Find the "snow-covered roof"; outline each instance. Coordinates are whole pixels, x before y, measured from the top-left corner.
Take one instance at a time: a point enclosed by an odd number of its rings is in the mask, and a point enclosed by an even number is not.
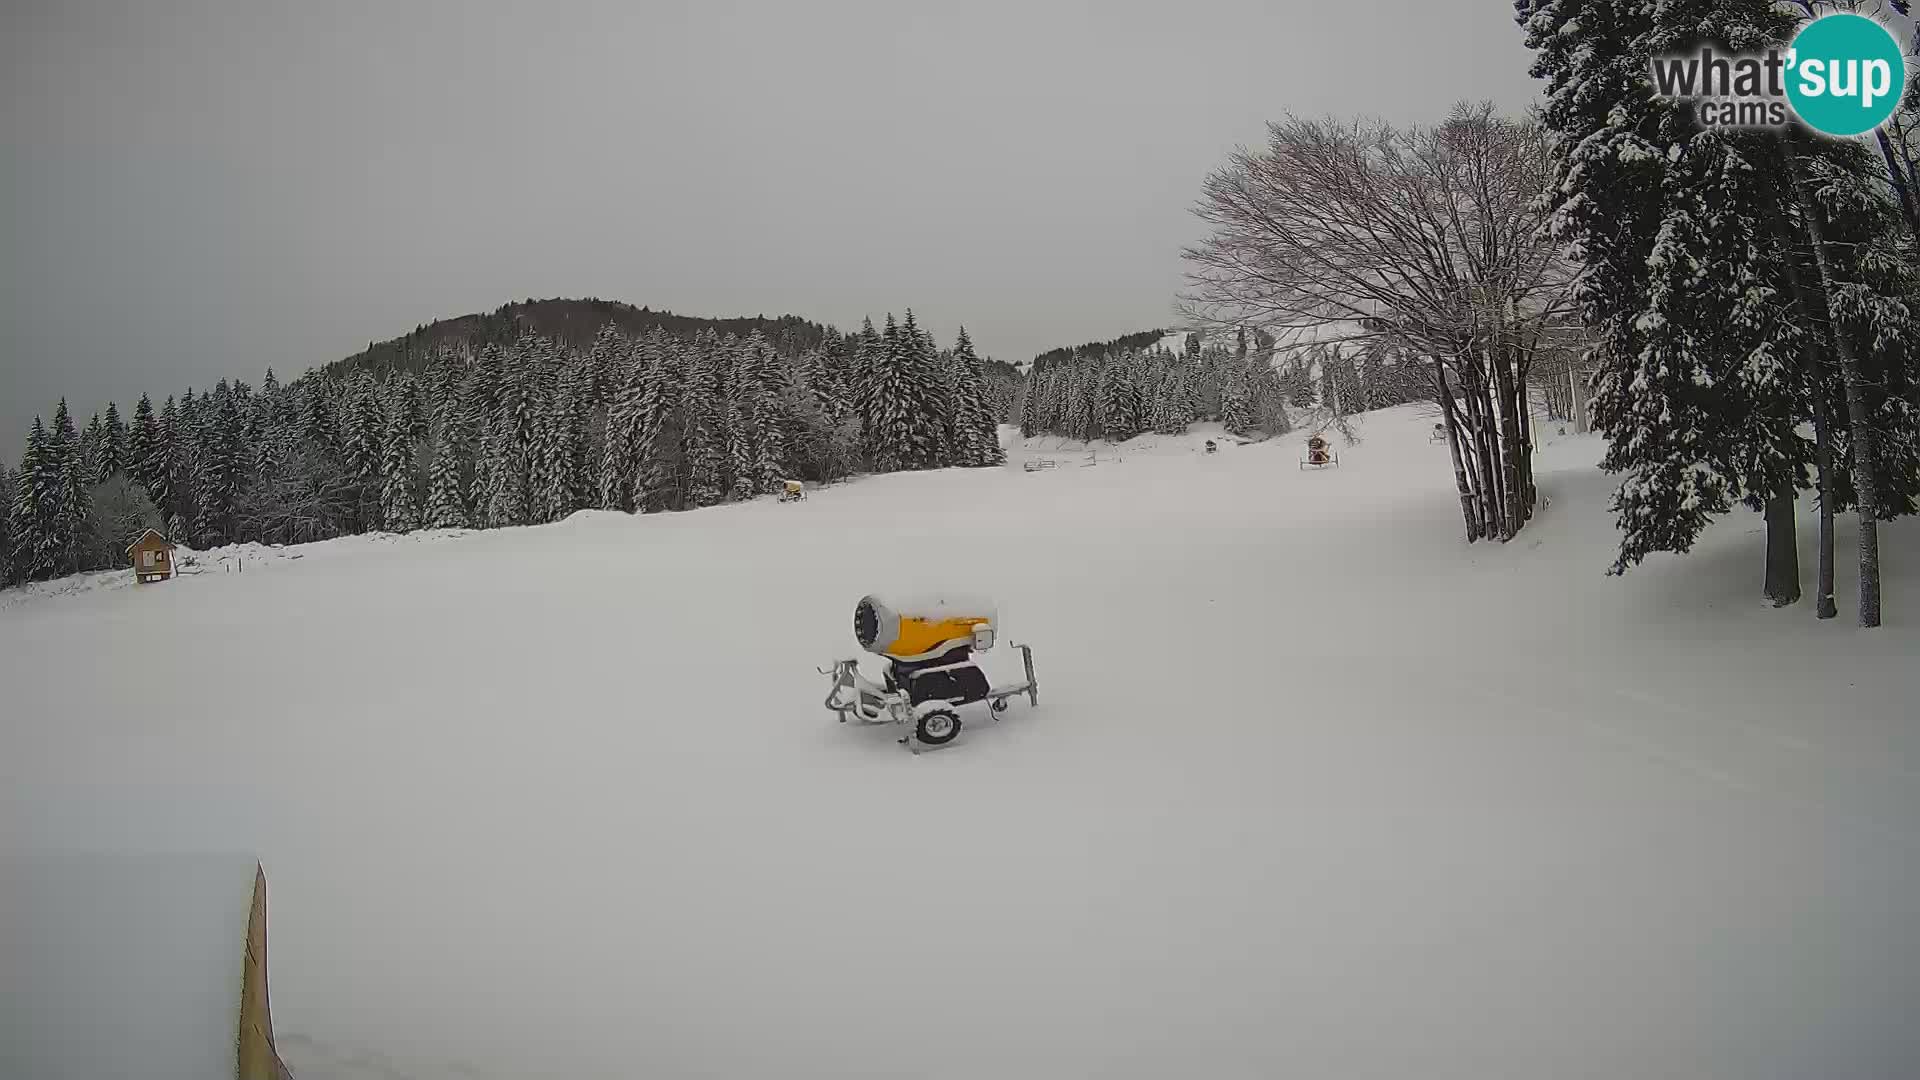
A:
[[[146,543],[149,537],[157,539],[160,543],[168,548],[177,547],[156,529],[148,528],[126,548],[129,552]]]

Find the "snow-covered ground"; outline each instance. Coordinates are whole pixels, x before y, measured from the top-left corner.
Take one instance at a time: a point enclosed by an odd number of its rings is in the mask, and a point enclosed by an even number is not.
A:
[[[271,1003],[283,1055],[300,1079],[568,1076],[1598,1078],[1883,1078],[1920,1075],[1920,933],[1920,530],[1903,521],[1885,531],[1889,626],[1852,627],[1851,530],[1841,535],[1841,620],[1761,604],[1758,516],[1728,518],[1691,554],[1605,578],[1614,543],[1594,439],[1557,438],[1538,461],[1550,505],[1513,545],[1463,545],[1444,447],[1427,444],[1428,420],[1405,408],[1370,417],[1339,470],[1300,472],[1297,437],[1199,454],[1200,433],[1117,448],[1021,446],[1007,469],[872,477],[784,506],[769,501],[672,516],[584,514],[559,525],[396,542],[339,542],[337,556],[40,599],[0,609],[0,847],[257,850],[271,880]],[[1007,638],[1034,645],[1041,706],[971,723],[953,748],[909,756],[888,731],[835,724],[816,665],[851,654],[850,610],[862,593],[933,588],[995,593]]]
[[[257,866],[251,855],[157,853],[113,856],[50,854],[16,855],[0,852],[0,1076],[11,1078],[92,1077],[210,1078],[235,1075],[240,987]]]

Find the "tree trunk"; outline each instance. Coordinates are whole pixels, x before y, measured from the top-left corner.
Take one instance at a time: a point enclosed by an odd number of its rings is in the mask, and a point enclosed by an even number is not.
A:
[[[1538,493],[1535,481],[1534,460],[1536,445],[1534,437],[1534,422],[1524,382],[1521,385],[1521,396],[1519,404],[1523,506],[1522,525],[1530,521],[1538,503]]]
[[[1572,415],[1574,422],[1574,429],[1577,434],[1585,434],[1591,431],[1588,390],[1584,375],[1570,366],[1569,371],[1569,390],[1572,400]]]
[[[1521,499],[1519,520],[1516,528],[1523,528],[1531,519],[1537,504],[1537,492],[1534,481],[1534,457],[1536,446],[1534,438],[1534,420],[1531,408],[1531,397],[1528,379],[1532,365],[1530,352],[1523,352],[1516,346],[1514,357],[1516,366],[1512,377],[1515,389],[1515,408],[1518,422],[1517,426]]]
[[[1524,486],[1521,427],[1515,406],[1514,380],[1511,362],[1512,344],[1504,340],[1497,340],[1489,358],[1493,364],[1499,416],[1498,439],[1503,480],[1504,516],[1503,541],[1513,539],[1524,522]]]
[[[1777,608],[1797,603],[1801,596],[1800,572],[1795,524],[1795,490],[1789,482],[1766,503],[1765,512],[1767,544],[1764,596]]]
[[[1474,497],[1462,457],[1458,422],[1454,411],[1452,394],[1446,384],[1444,367],[1436,354],[1432,359],[1436,401],[1440,402],[1443,415],[1443,424],[1460,499],[1467,542],[1472,543],[1481,538],[1477,511],[1474,505]]]
[[[1483,535],[1489,538],[1505,536],[1503,519],[1504,497],[1500,487],[1500,471],[1493,443],[1490,394],[1478,355],[1463,351],[1462,355],[1469,358],[1461,393],[1467,424],[1470,467],[1477,482],[1484,527]]]
[[[1847,334],[1832,313],[1831,301],[1837,284],[1824,239],[1824,230],[1812,195],[1808,175],[1797,145],[1789,141],[1787,150],[1794,175],[1795,189],[1824,292],[1828,299],[1829,325],[1835,353],[1840,362],[1848,409],[1860,527],[1859,548],[1859,617],[1861,627],[1878,627],[1881,622],[1881,604],[1877,521],[1878,509],[1874,441],[1862,385],[1863,375]]]
[[[1815,439],[1816,488],[1820,514],[1817,550],[1816,618],[1833,618],[1838,614],[1834,597],[1834,561],[1835,557],[1831,435],[1825,396],[1821,384],[1820,359],[1812,343],[1815,337],[1810,333],[1801,358],[1809,395]],[[1792,239],[1788,236],[1788,257],[1782,265],[1793,296],[1810,330],[1826,323],[1824,312],[1815,308],[1814,300],[1797,269]]]
[[[1814,415],[1817,479],[1820,497],[1820,520],[1817,550],[1817,579],[1816,618],[1829,619],[1837,616],[1837,608],[1834,595],[1835,556],[1834,513],[1832,493],[1832,455],[1829,427],[1824,403],[1816,401]]]

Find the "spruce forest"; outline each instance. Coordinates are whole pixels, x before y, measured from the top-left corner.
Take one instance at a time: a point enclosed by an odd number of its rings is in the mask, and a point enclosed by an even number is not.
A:
[[[910,312],[850,335],[790,320],[806,332],[780,334],[778,347],[757,321],[742,335],[685,320],[630,333],[610,319],[583,345],[537,332],[525,321],[494,321],[470,336],[422,344],[423,332],[282,384],[269,369],[258,387],[224,379],[208,390],[138,400],[129,417],[113,402],[80,427],[63,399],[48,422],[35,419],[17,470],[0,467],[0,585],[124,565],[124,546],[151,527],[197,550],[238,542],[292,544],[376,530],[490,528],[552,522],[586,508],[649,513],[703,507],[773,492],[789,477],[830,484],[855,472],[995,465],[1001,460],[997,426],[1010,410],[1018,378],[1011,367],[978,357],[963,327],[951,349],[939,348]]]
[[[1177,435],[1199,421],[1217,421],[1231,434],[1251,437],[1284,434],[1303,420],[1338,427],[1350,415],[1432,397],[1427,372],[1387,349],[1326,346],[1303,353],[1277,354],[1272,335],[1241,329],[1211,342],[1199,332],[1184,334],[1179,353],[1157,345],[1159,333],[1042,354],[1034,363],[1022,394],[1019,421],[1023,435],[1052,434],[1075,439],[1121,441],[1149,432]]]

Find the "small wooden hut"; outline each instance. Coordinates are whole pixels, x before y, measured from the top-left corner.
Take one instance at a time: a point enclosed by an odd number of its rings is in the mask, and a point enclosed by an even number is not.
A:
[[[138,583],[144,583],[169,579],[173,573],[173,562],[172,553],[177,547],[156,530],[148,529],[126,549]]]

